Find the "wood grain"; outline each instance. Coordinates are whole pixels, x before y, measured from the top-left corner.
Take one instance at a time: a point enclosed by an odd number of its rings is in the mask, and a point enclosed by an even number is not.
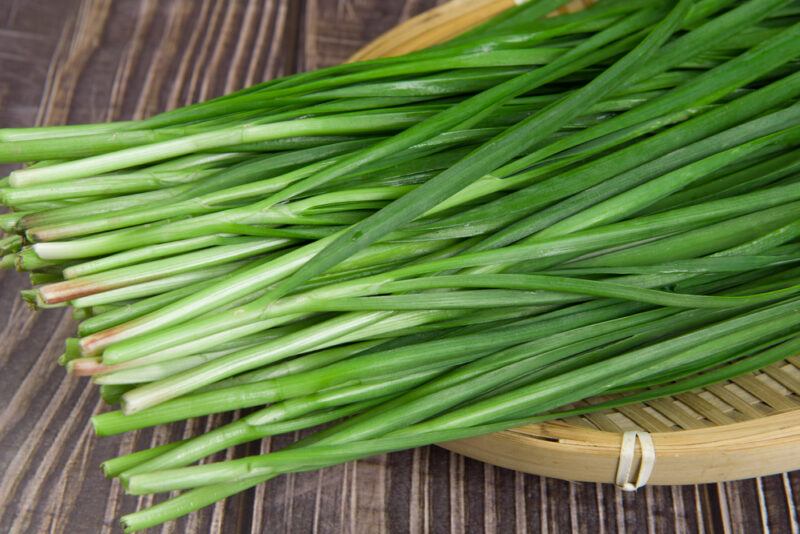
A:
[[[0,0],[0,127],[131,118],[216,95],[275,75],[341,62],[384,30],[438,3],[433,0]],[[755,532],[798,533],[799,473],[715,485],[647,488],[634,494],[623,493],[608,485],[572,483],[521,474],[472,461],[434,446],[370,459],[320,471],[283,477],[153,532],[272,533],[565,532],[634,533]],[[96,439],[88,427],[89,416],[103,408],[93,387],[82,381],[67,378],[55,362],[64,340],[75,328],[70,318],[54,311],[34,315],[16,295],[26,280],[15,273],[0,273],[0,533],[77,533],[120,532],[115,519],[151,501],[122,495],[117,484],[104,480],[97,467],[103,459],[143,447],[175,439],[218,425],[231,416],[214,417],[113,438]],[[238,447],[230,455],[264,453],[297,438],[295,434]]]

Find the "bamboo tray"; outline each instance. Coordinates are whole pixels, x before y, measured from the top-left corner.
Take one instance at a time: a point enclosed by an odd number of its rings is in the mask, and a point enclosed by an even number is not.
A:
[[[445,448],[488,463],[529,473],[576,481],[615,482],[624,432],[634,430],[649,432],[655,449],[655,462],[648,484],[664,485],[707,483],[753,477],[800,469],[800,357],[793,357],[751,374],[688,393],[590,415],[528,426],[485,436],[441,444]],[[514,6],[513,0],[454,0],[406,21],[355,53],[353,60],[401,54],[442,42]],[[581,0],[570,3],[559,11],[576,11],[592,1]],[[634,467],[642,454],[636,445]]]

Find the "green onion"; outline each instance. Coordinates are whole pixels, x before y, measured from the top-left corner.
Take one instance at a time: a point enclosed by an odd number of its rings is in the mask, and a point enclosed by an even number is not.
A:
[[[22,290],[22,298],[36,308],[72,306],[79,329],[57,361],[76,377],[89,376],[107,403],[121,405],[91,418],[96,434],[110,435],[211,414],[253,409],[207,432],[105,461],[103,470],[131,493],[185,492],[123,517],[127,532],[158,525],[284,473],[316,469],[365,456],[506,429],[529,422],[576,416],[691,390],[759,369],[797,353],[800,303],[800,103],[800,25],[789,0],[608,0],[576,14],[545,17],[564,0],[540,0],[516,7],[448,42],[403,56],[351,63],[281,78],[142,120],[102,124],[0,130],[0,161],[33,162],[0,181],[0,202],[11,210],[0,217],[0,267],[27,271],[35,288]],[[270,454],[207,463],[211,455],[263,437],[304,429],[305,438]]]

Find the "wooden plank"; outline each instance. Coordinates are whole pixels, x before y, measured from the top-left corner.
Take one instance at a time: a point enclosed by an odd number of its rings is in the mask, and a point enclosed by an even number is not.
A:
[[[339,62],[386,29],[440,2],[433,0],[129,0],[0,0],[0,127],[135,118],[218,94],[285,73]],[[796,532],[800,481],[798,473],[749,481],[694,487],[656,488],[627,495],[608,485],[549,480],[488,466],[433,447],[375,458],[318,472],[282,477],[159,530],[163,532],[259,533],[346,532],[554,532],[755,532],[767,525],[774,532]],[[199,420],[112,438],[95,439],[87,424],[91,414],[102,408],[94,388],[67,377],[55,363],[64,339],[75,328],[70,318],[56,311],[34,314],[16,296],[26,282],[18,273],[0,272],[0,406],[0,532],[48,532],[76,534],[119,531],[117,517],[153,501],[123,495],[118,486],[99,475],[99,462],[121,453],[190,435],[229,420],[230,416]],[[230,455],[256,454],[285,446],[297,436],[281,436],[235,449]]]

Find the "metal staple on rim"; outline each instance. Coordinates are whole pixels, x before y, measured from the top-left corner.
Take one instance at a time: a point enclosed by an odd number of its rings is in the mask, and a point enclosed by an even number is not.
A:
[[[654,444],[650,433],[643,431],[625,431],[622,438],[619,461],[615,480],[615,484],[624,491],[634,491],[642,487],[647,483],[655,464],[656,457]],[[638,468],[635,482],[631,481],[633,462],[635,456],[637,437],[641,448],[641,457]]]

